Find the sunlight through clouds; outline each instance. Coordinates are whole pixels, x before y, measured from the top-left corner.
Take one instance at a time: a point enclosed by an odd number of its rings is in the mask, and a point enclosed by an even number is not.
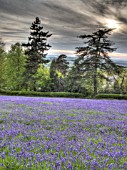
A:
[[[127,53],[119,53],[113,52],[115,53],[109,53],[109,57],[110,55],[113,59],[114,58],[120,59],[127,60]]]
[[[64,53],[68,55],[73,55],[76,47],[82,44],[81,40],[77,39],[78,35],[89,34],[96,31],[100,27],[106,26],[110,28],[116,27],[115,33],[110,36],[111,40],[117,45],[117,53],[127,53],[127,47],[126,49],[127,39],[127,19],[126,15],[127,11],[127,7],[125,3],[121,3],[117,0],[117,1],[110,0],[106,1],[98,0],[68,0],[64,0],[63,2],[60,0],[26,0],[28,1],[22,0],[23,1],[17,0],[0,0],[0,12],[1,10],[0,17],[0,36],[5,43],[8,49],[10,45],[16,43],[17,41],[21,43],[26,42],[28,38],[30,30],[30,26],[31,24],[37,16],[41,19],[41,22],[44,28],[44,30],[48,31],[53,34],[49,41],[52,47],[48,53],[49,55],[53,53],[55,54]],[[125,55],[124,59],[125,57],[127,59]]]

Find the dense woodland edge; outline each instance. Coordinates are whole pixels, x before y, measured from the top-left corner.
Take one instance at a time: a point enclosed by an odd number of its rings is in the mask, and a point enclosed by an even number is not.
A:
[[[109,37],[114,30],[114,29],[105,28],[101,28],[91,34],[85,34],[78,37],[84,40],[84,43],[82,47],[76,47],[76,52],[77,58],[75,59],[73,64],[70,64],[65,54],[61,54],[52,60],[47,59],[48,50],[52,47],[47,42],[52,35],[48,32],[44,32],[40,20],[37,16],[30,28],[30,35],[28,38],[28,43],[21,44],[17,42],[18,43],[13,44],[7,53],[4,48],[5,46],[1,38],[0,45],[0,94],[24,95],[32,93],[39,96],[46,96],[69,97],[73,96],[74,97],[94,97],[99,98],[99,96],[103,94],[104,97],[100,96],[100,98],[122,98],[118,96],[126,96],[127,92],[127,68],[116,64],[110,59],[109,54],[117,49],[113,47],[114,43],[109,40]],[[114,97],[109,96],[109,94],[113,96],[114,95]],[[119,94],[117,96],[113,94]],[[125,99],[127,98],[123,97]]]

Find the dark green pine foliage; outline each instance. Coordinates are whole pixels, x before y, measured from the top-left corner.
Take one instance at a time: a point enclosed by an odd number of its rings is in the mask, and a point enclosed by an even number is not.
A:
[[[80,65],[82,60],[84,60],[84,57],[80,56],[74,61],[73,65],[69,71],[66,78],[66,85],[67,91],[71,92],[86,93],[86,90],[84,86],[84,80],[83,76],[84,72],[84,68]]]
[[[37,71],[37,68],[38,70],[40,64],[45,64],[49,62],[50,61],[46,59],[46,55],[48,55],[44,52],[49,50],[51,46],[47,43],[47,38],[48,38],[53,34],[49,34],[49,32],[45,32],[43,31],[43,27],[41,26],[41,22],[39,18],[37,16],[35,20],[32,24],[30,28],[31,29],[30,36],[29,38],[28,36],[28,43],[25,44],[25,43],[21,45],[27,48],[26,50],[26,54],[28,55],[26,67],[26,73],[27,77],[26,79],[34,82],[33,83],[34,85],[35,81],[33,77]]]
[[[94,96],[96,96],[98,89],[98,81],[97,81],[99,76],[102,77],[102,76],[98,70],[111,71],[117,72],[118,68],[116,64],[112,61],[108,55],[108,52],[112,52],[117,49],[116,48],[112,48],[113,43],[109,40],[108,41],[108,37],[114,29],[110,29],[104,28],[105,29],[100,29],[90,35],[80,35],[79,38],[85,39],[85,43],[84,41],[85,46],[83,47],[79,47],[75,48],[78,50],[76,52],[78,56],[80,56],[78,63],[80,63],[80,69],[82,68],[86,76],[91,74],[93,82],[93,86]]]
[[[62,54],[59,56],[58,57],[56,60],[56,69],[62,73],[62,75],[64,75],[65,76],[69,67],[69,62],[67,60],[67,56],[63,54]]]
[[[50,72],[51,86],[51,91],[56,91],[54,92],[58,91],[58,76],[56,72],[56,59],[54,58],[51,63],[50,68]]]
[[[58,58],[52,60],[50,67],[50,71],[51,85],[51,90],[54,91],[65,91],[65,77],[69,67],[69,62],[67,60],[67,56],[63,54],[62,53],[59,57],[58,55]],[[62,73],[61,74],[61,76],[58,75],[58,72]]]

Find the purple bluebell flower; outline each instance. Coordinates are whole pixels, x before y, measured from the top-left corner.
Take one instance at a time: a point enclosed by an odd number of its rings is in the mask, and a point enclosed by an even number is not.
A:
[[[25,168],[30,167],[32,170],[32,166],[38,170],[41,165],[45,164],[45,166],[52,168],[55,170],[61,169],[62,165],[66,169],[71,169],[81,167],[88,169],[102,169],[106,168],[112,169],[112,167],[118,169],[122,167],[126,167],[126,163],[122,162],[121,159],[127,156],[126,138],[127,120],[127,116],[126,112],[127,108],[127,101],[123,100],[96,100],[84,99],[50,98],[4,96],[0,96],[0,109],[1,107],[0,117],[5,121],[0,123],[0,147],[3,158],[1,159],[6,160],[6,154],[12,162],[15,162]],[[114,162],[111,164],[111,159]]]

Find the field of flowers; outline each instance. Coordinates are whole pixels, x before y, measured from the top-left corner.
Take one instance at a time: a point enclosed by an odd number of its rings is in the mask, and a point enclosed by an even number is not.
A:
[[[0,170],[122,170],[127,169],[127,101],[123,100],[101,100],[79,99],[55,98],[47,98],[0,96]]]

